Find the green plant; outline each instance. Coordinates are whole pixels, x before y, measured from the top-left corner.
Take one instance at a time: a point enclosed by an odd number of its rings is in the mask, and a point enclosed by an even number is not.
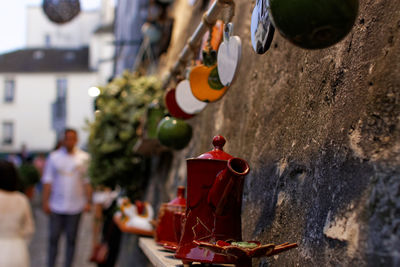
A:
[[[151,102],[161,100],[163,94],[160,81],[155,76],[141,76],[134,74],[124,72],[122,76],[115,79],[103,88],[101,88],[101,93],[96,102],[98,110],[96,111],[95,120],[89,124],[90,135],[89,138],[89,151],[91,155],[91,161],[89,167],[89,174],[94,185],[103,185],[113,187],[118,184],[131,192],[139,192],[143,187],[146,181],[146,170],[149,163],[142,156],[134,153],[133,148],[141,134],[145,115]]]
[[[23,163],[18,169],[19,175],[21,180],[21,184],[22,190],[24,190],[34,185],[40,181],[40,175],[38,171],[33,164],[29,163]]]

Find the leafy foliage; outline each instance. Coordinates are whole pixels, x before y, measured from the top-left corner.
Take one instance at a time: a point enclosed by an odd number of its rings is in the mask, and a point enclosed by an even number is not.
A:
[[[22,189],[30,188],[29,187],[34,185],[40,181],[40,175],[38,171],[34,165],[30,163],[23,163],[18,169],[19,175],[21,179],[22,187]]]
[[[162,98],[161,84],[157,78],[152,76],[140,76],[126,72],[120,77],[116,78],[102,89],[101,87],[101,93],[96,101],[97,109],[95,119],[89,126],[90,133],[89,142],[89,151],[91,155],[91,162],[89,168],[89,174],[94,185],[102,185],[113,187],[117,184],[125,188],[129,191],[137,192],[144,186],[146,178],[146,169],[149,163],[142,156],[134,153],[133,148],[141,134],[143,122],[147,109],[151,102],[158,101]]]

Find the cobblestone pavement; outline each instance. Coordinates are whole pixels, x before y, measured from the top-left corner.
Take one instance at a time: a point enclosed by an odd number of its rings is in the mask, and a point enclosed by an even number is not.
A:
[[[33,214],[35,221],[36,230],[29,247],[31,259],[31,267],[46,267],[48,234],[48,222],[47,215],[42,212],[41,208],[40,195],[36,191],[32,204]],[[95,267],[96,265],[89,263],[88,260],[91,250],[91,244],[92,230],[91,226],[92,222],[92,213],[85,213],[81,218],[80,226],[78,234],[74,263],[73,267]],[[63,235],[60,241],[56,267],[63,267],[65,248],[65,239]]]

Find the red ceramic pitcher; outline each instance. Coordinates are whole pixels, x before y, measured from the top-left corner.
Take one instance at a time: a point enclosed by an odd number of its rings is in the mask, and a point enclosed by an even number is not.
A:
[[[214,149],[196,158],[187,159],[187,206],[185,216],[184,225],[179,244],[175,257],[181,259],[186,264],[193,262],[226,264],[224,263],[235,263],[235,258],[214,253],[198,246],[192,241],[214,242],[218,240],[242,240],[241,235],[241,208],[244,177],[249,171],[249,166],[245,160],[231,156],[222,150],[226,140],[221,136],[216,136],[213,140]]]
[[[175,213],[180,213],[185,211],[186,207],[185,190],[185,186],[179,186],[177,190],[177,197],[168,203],[164,203],[161,205],[158,217],[158,221],[156,231],[156,240],[157,244],[165,246],[166,245],[170,247],[176,247],[178,245],[179,239],[176,237],[180,237],[180,233],[181,229],[176,228],[179,224],[175,225]],[[179,231],[179,233],[175,233],[175,231]]]

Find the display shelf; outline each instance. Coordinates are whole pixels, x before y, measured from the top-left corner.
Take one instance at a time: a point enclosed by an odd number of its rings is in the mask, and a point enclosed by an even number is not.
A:
[[[174,253],[166,250],[162,247],[156,244],[153,238],[144,237],[140,237],[142,238],[139,238],[139,246],[152,264],[156,267],[170,267],[183,266],[181,261],[175,258],[174,257]]]
[[[181,260],[174,258],[174,253],[166,250],[163,247],[156,244],[153,238],[145,237],[141,237],[139,240],[139,246],[152,264],[156,267],[182,267],[183,265]],[[225,267],[230,266],[228,267],[232,267],[235,265],[230,265],[224,264],[226,265],[209,265],[215,267],[219,267],[223,266]],[[192,266],[200,266],[200,264],[193,263]]]
[[[138,140],[133,149],[134,152],[140,154],[144,156],[149,156],[158,155],[165,151],[169,151],[167,150],[169,149],[163,146],[159,143],[158,139],[143,138]]]

